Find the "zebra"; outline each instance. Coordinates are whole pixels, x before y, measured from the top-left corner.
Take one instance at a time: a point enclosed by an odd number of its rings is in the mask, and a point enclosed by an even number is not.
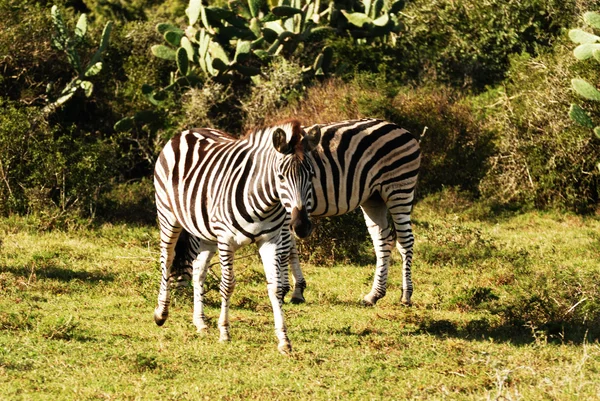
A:
[[[272,305],[279,352],[290,353],[291,347],[282,310],[282,304],[287,277],[281,274],[281,266],[287,266],[290,246],[292,242],[290,229],[300,238],[308,236],[313,228],[309,214],[312,207],[312,178],[314,171],[309,155],[319,142],[319,130],[306,133],[298,121],[292,120],[277,125],[257,130],[240,139],[214,129],[195,129],[185,131],[171,139],[162,150],[155,165],[154,180],[160,236],[160,261],[162,274],[154,318],[156,324],[162,326],[167,319],[170,300],[169,282],[177,241],[183,230],[188,233],[194,252],[192,279],[194,294],[193,322],[200,333],[207,330],[203,306],[203,289],[209,262],[218,249],[222,275],[220,285],[221,311],[218,323],[221,341],[230,341],[229,314],[230,299],[235,286],[233,263],[234,252],[241,246],[256,242],[264,266],[269,297]]]
[[[388,270],[395,236],[396,246],[402,257],[402,267],[403,289],[401,302],[410,306],[413,289],[411,274],[414,241],[410,216],[415,198],[415,193],[421,159],[419,142],[412,134],[393,123],[378,119],[369,118],[322,124],[316,124],[305,129],[311,132],[320,132],[321,140],[317,148],[308,156],[315,168],[315,174],[313,178],[314,206],[311,212],[311,217],[339,216],[361,207],[374,247],[377,260],[374,280],[371,290],[362,300],[365,305],[372,306],[386,294]],[[291,299],[292,304],[305,302],[304,293],[306,282],[300,267],[296,243],[292,236],[289,260],[295,284]],[[186,275],[189,281],[189,260],[193,260],[196,251],[193,241],[177,244],[188,251],[180,253],[173,279],[179,285],[185,285]],[[388,211],[392,218],[393,229],[388,222]]]
[[[372,306],[386,295],[387,281],[391,253],[395,239],[397,248],[402,257],[403,292],[401,300],[403,304],[410,305],[413,288],[411,273],[414,240],[410,217],[415,197],[415,193],[421,158],[419,142],[411,133],[393,123],[378,119],[369,118],[322,124],[317,124],[305,129],[312,131],[319,131],[321,135],[320,145],[309,156],[315,168],[315,174],[313,178],[314,206],[310,213],[312,217],[340,216],[361,207],[374,247],[377,260],[374,280],[371,290],[362,300],[365,305]],[[296,244],[293,238],[289,259],[295,283],[291,303],[301,303],[305,301],[303,293],[307,285],[300,268]],[[388,222],[388,211],[391,216],[393,227]]]

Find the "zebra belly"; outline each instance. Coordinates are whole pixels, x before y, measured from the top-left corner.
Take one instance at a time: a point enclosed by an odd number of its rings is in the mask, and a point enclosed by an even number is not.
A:
[[[227,244],[235,250],[243,246],[258,242],[259,243],[268,241],[280,235],[284,222],[283,218],[274,222],[265,223],[265,221],[252,223],[244,226],[242,231],[234,228],[232,224],[224,224],[215,220],[211,222],[209,229],[200,229],[197,227],[185,224],[181,224],[184,229],[189,233],[207,243],[214,244]]]

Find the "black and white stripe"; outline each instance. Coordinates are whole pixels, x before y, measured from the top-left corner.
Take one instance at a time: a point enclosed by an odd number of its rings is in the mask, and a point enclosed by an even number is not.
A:
[[[360,206],[373,242],[377,259],[374,281],[371,291],[364,297],[365,304],[372,305],[385,296],[391,252],[395,243],[403,259],[403,303],[410,304],[413,287],[411,277],[411,268],[414,238],[412,233],[410,216],[413,204],[420,162],[420,143],[407,131],[392,123],[376,119],[363,119],[311,126],[307,130],[320,130],[321,142],[310,157],[315,167],[315,176],[313,180],[315,205],[310,215],[314,217],[337,216],[350,212]],[[299,264],[296,248],[293,243],[290,258],[290,262],[295,280],[292,302],[304,302],[303,291],[306,286]],[[388,221],[388,211],[393,222],[392,228]]]
[[[168,317],[169,296],[169,280],[178,238],[183,230],[187,231],[193,250],[194,323],[200,332],[206,329],[203,307],[203,287],[209,261],[218,249],[221,268],[220,290],[222,302],[219,324],[221,342],[229,340],[229,305],[235,282],[233,267],[234,252],[243,245],[257,243],[266,274],[268,291],[274,312],[275,328],[280,351],[287,352],[291,349],[281,308],[284,293],[289,287],[286,274],[282,274],[281,266],[287,265],[291,238],[289,227],[300,237],[308,235],[312,229],[308,211],[313,208],[311,179],[314,174],[312,160],[308,155],[318,142],[320,136],[307,134],[296,120],[256,131],[239,140],[217,130],[203,129],[186,131],[170,140],[162,151],[156,164],[154,177],[160,236],[162,278],[154,317],[157,324],[162,326]]]

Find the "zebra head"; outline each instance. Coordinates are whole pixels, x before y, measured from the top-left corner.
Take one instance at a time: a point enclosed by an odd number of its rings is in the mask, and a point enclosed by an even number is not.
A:
[[[313,228],[309,215],[313,207],[313,194],[312,179],[314,175],[314,169],[310,157],[304,157],[318,145],[320,138],[320,130],[316,128],[307,133],[302,128],[298,121],[294,120],[277,128],[273,131],[273,146],[279,153],[276,165],[276,186],[279,197],[282,203],[291,217],[291,228],[295,235],[301,238],[307,237],[312,232]]]

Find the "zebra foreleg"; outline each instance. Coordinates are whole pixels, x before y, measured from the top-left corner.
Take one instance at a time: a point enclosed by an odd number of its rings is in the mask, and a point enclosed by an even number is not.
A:
[[[278,249],[278,245],[270,242],[267,242],[259,245],[259,251],[264,267],[267,284],[268,295],[272,305],[274,318],[275,332],[278,342],[278,349],[281,354],[289,354],[292,349],[287,333],[282,307],[283,291],[283,287],[281,275],[281,266],[277,264],[278,256],[278,252],[290,252],[286,249]]]
[[[306,287],[306,282],[303,276],[300,266],[298,253],[295,240],[293,237],[291,240],[291,246],[289,254],[289,262],[294,280],[294,289],[291,298],[290,302],[296,304],[304,303],[305,299],[303,294]]]
[[[203,306],[204,284],[208,269],[208,265],[216,250],[207,250],[205,249],[198,253],[197,257],[193,263],[193,279],[194,299],[193,318],[193,322],[199,333],[204,333],[208,327],[206,324]],[[208,245],[204,244],[202,245],[205,247]]]
[[[221,311],[218,324],[220,335],[219,342],[226,342],[231,340],[229,329],[230,325],[229,318],[230,299],[235,287],[235,278],[233,268],[234,251],[228,244],[219,244],[219,255],[221,266],[221,280],[220,284],[221,304]]]
[[[168,318],[168,310],[170,303],[169,281],[174,255],[174,248],[182,228],[175,223],[169,223],[164,219],[164,215],[159,214],[161,233],[161,254],[160,258],[162,275],[158,297],[158,304],[154,312],[154,318],[155,322],[158,326],[162,326]]]
[[[294,239],[290,231],[287,227],[289,227],[289,223],[285,222],[281,232],[278,246],[283,250],[277,254],[277,265],[280,269],[279,272],[281,279],[281,291],[277,292],[280,297],[280,302],[285,303],[285,297],[290,290],[289,271],[290,255],[290,251],[282,251],[286,249],[290,249]]]

